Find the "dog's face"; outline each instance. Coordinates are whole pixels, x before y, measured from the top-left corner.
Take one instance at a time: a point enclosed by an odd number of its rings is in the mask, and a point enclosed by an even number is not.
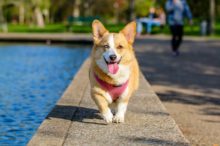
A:
[[[136,23],[132,22],[125,26],[124,30],[123,28],[119,33],[111,33],[104,27],[100,21],[96,20],[95,20],[92,25],[93,29],[93,37],[94,41],[93,56],[98,66],[106,73],[114,75],[115,73],[116,75],[120,68],[121,67],[127,64],[133,59],[134,55],[132,44],[133,44],[136,32]]]

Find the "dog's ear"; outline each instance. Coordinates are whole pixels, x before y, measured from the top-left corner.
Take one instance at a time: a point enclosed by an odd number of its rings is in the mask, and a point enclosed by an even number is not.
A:
[[[135,38],[136,32],[136,23],[137,22],[133,21],[131,22],[124,27],[120,32],[121,33],[124,35],[128,42],[128,43],[133,44]]]
[[[100,39],[105,35],[103,34],[110,33],[108,31],[104,26],[99,20],[94,20],[92,24],[93,36],[93,37],[95,43],[100,41]]]

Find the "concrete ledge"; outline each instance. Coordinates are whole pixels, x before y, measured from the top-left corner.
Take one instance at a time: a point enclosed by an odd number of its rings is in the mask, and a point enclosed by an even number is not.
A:
[[[41,42],[49,44],[52,43],[67,43],[88,44],[92,44],[91,34],[83,34],[65,33],[0,33],[0,41],[5,42],[11,42],[9,43],[16,42],[14,43],[23,42]]]
[[[88,44],[92,44],[92,39],[91,34],[83,33],[85,34],[73,33],[0,33],[0,42],[5,42],[16,43],[20,42],[24,43],[29,42],[37,42],[50,44],[51,43],[67,43]],[[135,39],[139,41],[152,40],[170,40],[170,36],[168,35],[153,35],[149,36],[143,36],[140,38]],[[183,38],[185,39],[183,40],[190,41],[214,41],[219,40],[219,38],[203,37],[195,37],[187,36]]]
[[[145,145],[154,146],[158,145],[171,146],[188,146],[189,144],[188,140],[182,134],[175,122],[166,110],[153,90],[142,74],[140,77],[140,88],[131,99],[129,103],[128,109],[126,117],[126,122],[122,124],[114,124],[106,125],[104,121],[101,119],[96,106],[90,97],[90,89],[88,77],[88,68],[90,63],[89,59],[87,59],[63,95],[54,108],[41,125],[36,133],[27,145],[32,146],[59,146],[63,145],[67,146],[84,145],[94,146],[101,145]]]

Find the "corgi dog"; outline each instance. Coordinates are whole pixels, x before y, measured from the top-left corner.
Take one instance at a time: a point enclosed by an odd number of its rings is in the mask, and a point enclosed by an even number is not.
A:
[[[91,63],[89,76],[90,80],[91,88],[91,96],[98,108],[102,116],[107,123],[120,123],[124,122],[125,115],[129,99],[134,91],[138,88],[139,82],[139,68],[132,45],[133,45],[136,33],[136,23],[132,22],[128,24],[118,33],[110,33],[99,20],[94,20],[92,24],[93,41],[94,43],[91,55]],[[113,111],[115,112],[113,116]]]

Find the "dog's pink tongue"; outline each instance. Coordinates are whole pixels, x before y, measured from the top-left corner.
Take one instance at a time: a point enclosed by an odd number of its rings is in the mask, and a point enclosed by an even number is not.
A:
[[[112,74],[116,74],[119,68],[118,64],[116,63],[112,63],[114,64],[110,64],[106,65],[108,66],[108,71]]]

